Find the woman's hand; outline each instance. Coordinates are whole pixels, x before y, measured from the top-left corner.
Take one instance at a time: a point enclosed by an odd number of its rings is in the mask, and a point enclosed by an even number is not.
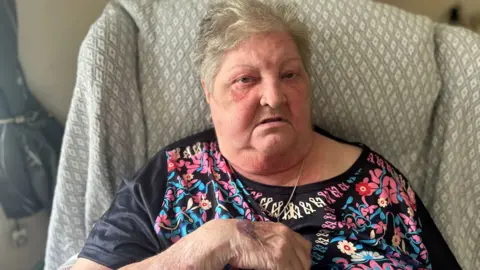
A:
[[[311,244],[300,235],[294,232],[284,225],[279,223],[255,222],[245,220],[228,219],[224,220],[213,220],[208,222],[195,231],[184,237],[165,251],[157,255],[140,262],[134,263],[120,269],[140,269],[144,270],[153,269],[169,269],[222,270],[227,263],[237,268],[250,269],[310,269],[310,260]],[[108,269],[92,261],[85,259],[80,259],[72,269]]]
[[[228,262],[234,267],[246,269],[310,269],[311,260],[310,257],[312,245],[299,234],[293,231],[286,226],[280,223],[254,222],[243,220],[238,220],[235,225],[236,229],[235,237],[231,237],[231,260]]]

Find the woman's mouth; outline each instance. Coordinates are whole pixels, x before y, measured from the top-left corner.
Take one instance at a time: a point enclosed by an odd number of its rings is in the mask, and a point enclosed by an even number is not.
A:
[[[283,118],[279,117],[270,117],[272,118],[268,118],[261,121],[260,124],[263,124],[275,122],[284,122]]]
[[[266,118],[259,122],[260,123],[256,126],[259,126],[263,128],[271,128],[283,125],[287,123],[287,122],[284,118],[280,117],[268,117],[270,118]]]

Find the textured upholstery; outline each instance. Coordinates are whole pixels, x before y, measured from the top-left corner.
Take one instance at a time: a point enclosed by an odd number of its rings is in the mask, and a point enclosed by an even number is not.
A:
[[[425,17],[417,16],[392,7],[365,0],[297,0],[304,19],[310,27],[313,46],[313,114],[314,123],[347,140],[361,141],[384,155],[406,175],[424,201],[464,269],[480,268],[479,244],[480,240],[480,182],[479,178],[480,146],[480,37],[468,31],[434,23]],[[79,251],[93,223],[108,207],[120,177],[128,177],[164,145],[210,126],[208,111],[192,61],[192,53],[199,21],[206,9],[208,1],[173,0],[155,1],[151,0],[135,1],[120,0],[109,3],[102,15],[92,27],[81,47],[77,83],[68,119],[47,246],[46,269],[53,269]]]

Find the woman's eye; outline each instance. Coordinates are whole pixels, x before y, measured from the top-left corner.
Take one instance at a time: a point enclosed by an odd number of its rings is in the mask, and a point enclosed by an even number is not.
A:
[[[254,80],[253,78],[249,77],[242,77],[236,80],[236,82],[243,84],[247,84],[253,82]]]
[[[284,74],[283,73],[282,78],[287,79],[292,79],[296,77],[296,74],[294,73],[290,73],[292,72]]]

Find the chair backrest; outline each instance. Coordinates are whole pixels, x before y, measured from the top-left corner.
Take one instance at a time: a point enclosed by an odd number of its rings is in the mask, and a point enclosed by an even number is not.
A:
[[[351,140],[362,141],[383,154],[407,174],[416,187],[421,187],[419,183],[425,174],[426,141],[430,124],[432,109],[440,88],[440,80],[437,70],[433,41],[434,25],[429,19],[404,12],[390,6],[364,0],[357,1],[343,0],[296,0],[303,19],[310,28],[313,47],[313,114],[314,123],[341,137]],[[138,50],[139,82],[146,125],[148,156],[153,155],[163,146],[175,140],[204,129],[208,126],[208,107],[205,103],[199,80],[193,67],[192,56],[198,25],[210,1],[166,0],[162,1],[121,1],[139,28]]]

